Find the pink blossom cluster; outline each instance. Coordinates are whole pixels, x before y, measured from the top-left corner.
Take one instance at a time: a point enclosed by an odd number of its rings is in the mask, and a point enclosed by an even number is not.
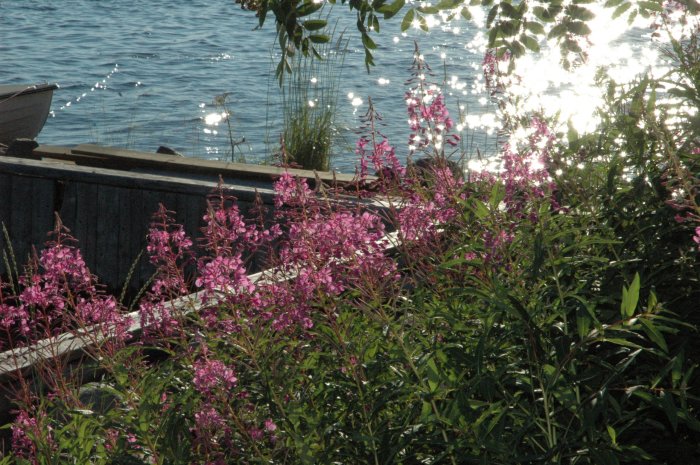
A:
[[[147,250],[150,262],[156,267],[155,277],[149,293],[139,304],[139,314],[142,326],[147,334],[155,334],[172,335],[180,328],[180,318],[179,311],[172,301],[175,297],[187,294],[189,290],[184,269],[194,260],[191,249],[193,244],[181,225],[176,225],[173,217],[174,212],[168,210],[161,204],[158,211],[155,215],[147,236],[148,240]]]
[[[12,437],[12,450],[14,455],[20,458],[28,460],[33,464],[37,464],[37,443],[43,442],[53,449],[55,445],[52,435],[51,426],[44,428],[38,422],[36,417],[31,416],[25,409],[19,411],[11,427]]]
[[[405,169],[397,158],[394,147],[390,145],[387,139],[383,136],[379,142],[366,136],[361,136],[356,143],[356,152],[359,156],[360,169],[359,176],[362,180],[366,179],[368,172],[368,162],[371,162],[374,171],[380,179],[383,190],[386,190],[387,184],[401,179],[405,174]]]
[[[196,362],[193,368],[194,372],[193,382],[195,389],[206,396],[211,396],[215,391],[222,390],[226,392],[232,390],[236,385],[238,380],[233,369],[219,360],[204,359]]]
[[[409,149],[411,154],[432,147],[431,156],[444,156],[444,145],[456,146],[460,139],[457,134],[449,134],[455,123],[450,117],[440,88],[434,83],[429,82],[427,78],[430,74],[430,68],[425,62],[416,45],[412,70],[412,77],[407,83],[413,86],[405,94],[408,116],[408,122],[411,132],[409,136]]]
[[[130,323],[114,297],[103,292],[96,286],[96,280],[86,265],[79,250],[74,246],[75,240],[59,222],[53,233],[53,240],[48,242],[45,249],[27,265],[25,272],[17,280],[20,289],[17,295],[9,283],[0,283],[0,327],[6,335],[6,340],[0,339],[0,349],[4,344],[16,347],[34,343],[40,339],[66,332],[89,327],[91,333],[114,337],[118,341],[123,341],[128,337],[126,331]]]
[[[275,183],[275,223],[269,227],[246,220],[239,210],[234,199],[221,193],[210,200],[203,230],[204,255],[197,260],[196,275],[192,280],[205,305],[200,315],[209,328],[229,332],[239,330],[242,317],[250,324],[268,320],[276,331],[294,327],[307,328],[312,325],[312,308],[319,299],[337,296],[349,287],[371,283],[378,285],[396,273],[396,265],[384,253],[385,227],[379,216],[357,207],[350,208],[335,200],[324,198],[310,189],[306,181],[284,173]],[[187,292],[184,267],[191,262],[191,242],[180,226],[174,224],[171,213],[161,206],[149,234],[149,250],[151,261],[159,267],[156,279],[147,298],[140,305],[142,323],[152,331],[171,336],[181,328],[171,303],[172,299]],[[277,250],[270,262],[272,278],[253,283],[248,276],[246,255],[264,246]]]
[[[296,321],[307,327],[312,323],[309,317],[311,305],[320,295],[337,296],[349,286],[367,285],[371,282],[377,283],[395,274],[395,264],[384,253],[384,224],[377,215],[355,207],[351,209],[333,201],[311,194],[305,180],[290,181],[290,175],[285,173],[275,185],[278,203],[282,208],[278,213],[278,218],[283,221],[286,232],[279,246],[279,269],[294,279],[277,282],[259,290],[260,306],[264,314],[272,318],[274,326],[279,329],[286,327]],[[304,193],[304,203],[300,202],[299,192]]]
[[[482,68],[487,88],[491,94],[493,96],[503,91],[505,87],[503,80],[504,72],[501,67],[510,60],[510,53],[507,51],[500,56],[496,49],[488,49],[485,54],[482,63]]]
[[[504,201],[506,208],[514,220],[520,220],[527,217],[534,222],[536,218],[536,211],[528,208],[529,202],[538,199],[543,199],[554,188],[554,184],[549,174],[548,167],[551,153],[556,137],[545,122],[539,118],[533,117],[530,121],[529,133],[526,139],[515,144],[505,143],[503,150],[503,171],[500,176],[505,185],[506,193]]]

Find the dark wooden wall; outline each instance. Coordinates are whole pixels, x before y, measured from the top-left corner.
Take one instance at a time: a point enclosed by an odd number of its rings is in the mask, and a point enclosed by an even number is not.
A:
[[[157,211],[159,203],[176,212],[176,221],[184,226],[187,233],[194,238],[198,236],[206,206],[206,196],[217,188],[217,180],[206,181],[181,177],[80,166],[63,162],[52,162],[5,157],[0,157],[0,220],[6,225],[17,262],[21,269],[34,246],[38,251],[49,238],[48,233],[54,229],[56,214],[76,239],[90,270],[113,292],[120,292],[134,262],[146,245],[146,237],[153,213]],[[252,206],[257,192],[268,205],[272,202],[271,182],[258,181],[255,185],[225,185],[231,194],[238,198],[243,211]],[[134,292],[151,276],[153,271],[144,253],[128,286]],[[0,250],[7,250],[8,246],[3,235],[0,239]],[[7,273],[4,261],[0,260],[0,273]]]

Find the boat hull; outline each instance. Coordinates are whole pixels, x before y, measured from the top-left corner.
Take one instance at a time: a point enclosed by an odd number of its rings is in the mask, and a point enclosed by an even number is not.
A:
[[[57,86],[53,84],[41,84],[39,85],[0,85],[0,143],[8,145],[14,140],[20,138],[34,139],[40,132],[44,125],[49,114],[53,93]]]

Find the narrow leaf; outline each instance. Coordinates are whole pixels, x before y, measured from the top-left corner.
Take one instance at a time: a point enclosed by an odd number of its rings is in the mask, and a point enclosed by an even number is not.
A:
[[[327,21],[319,19],[315,19],[313,20],[307,20],[302,23],[304,29],[311,31],[322,29],[327,25]]]
[[[401,32],[405,31],[411,27],[415,16],[415,9],[412,8],[408,10],[401,23]]]
[[[645,318],[640,318],[640,322],[644,328],[644,330],[648,337],[660,348],[666,353],[668,352],[668,347],[662,333],[658,329],[651,321]]]
[[[629,318],[633,315],[637,305],[639,299],[640,281],[639,275],[640,274],[636,273],[632,283],[629,288],[623,287],[623,296],[621,304],[621,313],[623,317]]]

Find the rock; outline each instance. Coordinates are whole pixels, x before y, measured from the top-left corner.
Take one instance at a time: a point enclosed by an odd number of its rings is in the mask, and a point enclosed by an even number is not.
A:
[[[23,157],[25,158],[33,156],[33,152],[39,145],[35,140],[31,139],[27,139],[19,138],[11,142],[6,151],[6,156],[15,157]]]
[[[102,383],[92,382],[81,386],[79,393],[79,400],[85,407],[95,412],[102,414],[106,413],[117,404],[118,398],[112,391],[107,389]]]
[[[184,155],[169,147],[165,146],[159,146],[157,150],[156,149],[156,153],[163,154],[175,155],[177,156],[184,157]]]
[[[423,183],[433,179],[435,168],[442,167],[448,168],[456,180],[464,180],[464,172],[461,166],[457,163],[451,160],[444,158],[420,158],[409,164],[409,171],[412,169],[414,173]]]

